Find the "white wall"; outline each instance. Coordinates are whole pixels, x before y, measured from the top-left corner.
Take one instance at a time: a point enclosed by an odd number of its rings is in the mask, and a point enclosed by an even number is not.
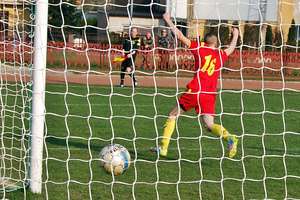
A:
[[[226,20],[243,20],[256,21],[260,21],[260,14],[261,10],[260,9],[259,2],[264,2],[261,0],[194,0],[194,19],[210,19],[219,20],[217,19]],[[278,0],[267,0],[267,4],[266,21],[277,21],[278,7]]]
[[[128,27],[130,22],[128,17],[109,17],[109,22],[108,26],[109,28],[109,32],[122,32],[124,28],[124,27]],[[159,27],[159,21],[158,19],[144,18],[133,18],[133,26],[141,27],[146,28],[150,28],[153,26],[157,27],[158,25]]]
[[[295,8],[295,14],[294,12],[295,22],[296,24],[300,24],[300,0],[295,0],[296,5]]]
[[[167,4],[168,12],[172,14],[170,15],[173,17],[184,19],[188,18],[187,17],[187,0],[167,0]]]

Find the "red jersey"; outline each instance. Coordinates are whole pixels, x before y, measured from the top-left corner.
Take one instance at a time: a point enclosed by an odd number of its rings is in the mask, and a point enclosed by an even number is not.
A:
[[[192,80],[188,83],[187,88],[192,90],[194,92],[202,92],[215,93],[217,89],[217,84],[220,73],[220,70],[224,63],[228,58],[227,54],[222,50],[217,49],[213,49],[209,47],[203,42],[199,43],[196,41],[192,41],[190,47],[191,53],[193,54],[195,61],[195,70],[197,72]]]

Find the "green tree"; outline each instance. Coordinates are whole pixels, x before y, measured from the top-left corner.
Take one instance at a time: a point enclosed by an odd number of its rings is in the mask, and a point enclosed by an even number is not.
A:
[[[288,39],[287,44],[289,45],[296,46],[296,30],[297,32],[296,28],[297,29],[295,25],[295,21],[293,18],[291,25],[289,29],[288,35]]]
[[[266,35],[265,44],[267,45],[266,48],[266,50],[271,51],[269,50],[273,50],[272,49],[271,45],[273,45],[273,34],[271,25],[269,25],[267,26]]]
[[[216,20],[207,20],[205,24],[204,34],[206,35],[208,33],[213,33],[217,35],[218,35],[218,22],[220,21]]]
[[[226,20],[221,20],[221,24],[219,20],[210,20],[206,22],[205,27],[204,34],[211,33],[215,34],[219,39],[221,43],[221,45],[224,45],[228,43],[229,37],[229,32],[228,21]]]
[[[251,27],[247,22],[244,27],[243,43],[245,45],[250,45],[251,37],[251,33],[250,35],[251,29]]]
[[[74,0],[63,0],[62,2],[59,0],[49,0],[49,13],[48,22],[50,29],[51,33],[49,34],[52,38],[50,39],[58,40],[62,40],[62,35],[63,33],[66,37],[68,34],[77,34],[83,31],[77,28],[72,28],[69,26],[79,27],[83,25],[84,25],[83,20],[82,12],[79,11],[76,7],[76,1]],[[60,28],[62,27],[63,29]]]
[[[221,20],[222,25],[221,23],[219,31],[220,35],[219,33],[220,37],[221,45],[224,45],[228,43],[229,39],[229,32],[228,21],[226,20],[222,21]]]
[[[274,41],[275,42],[273,42],[277,49],[279,49],[283,44],[282,37],[282,33],[280,29],[278,27],[275,32]]]
[[[92,26],[98,27],[97,26],[97,18],[89,18],[91,19],[87,19],[87,25]]]
[[[61,0],[49,0],[49,21],[48,23],[53,26],[57,26],[59,27],[63,25],[75,26],[79,26],[82,25],[82,14],[76,7],[75,0],[62,1],[61,6],[60,4]]]
[[[252,24],[246,23],[244,30],[243,41],[244,44],[247,45],[255,47],[259,44],[260,32],[260,25],[258,23]]]

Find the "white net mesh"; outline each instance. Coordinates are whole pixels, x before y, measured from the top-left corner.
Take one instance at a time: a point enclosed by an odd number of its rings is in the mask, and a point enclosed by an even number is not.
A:
[[[1,2],[0,15],[0,57],[1,61],[0,66],[1,79],[0,90],[1,128],[1,147],[0,182],[1,192],[6,192],[20,188],[25,188],[27,176],[28,143],[30,123],[30,104],[31,100],[30,83],[31,82],[30,71],[33,53],[31,37],[32,21],[30,14],[32,13],[32,6],[29,2],[17,1],[6,1]],[[5,199],[5,193],[3,197]]]
[[[299,119],[300,75],[298,47],[299,30],[297,18],[297,3],[293,1],[240,0],[222,1],[215,0],[191,1],[180,0],[166,1],[158,0],[138,1],[49,0],[47,66],[46,113],[43,166],[43,191],[39,197],[25,190],[6,194],[2,198],[81,199],[299,199],[300,173],[299,169],[300,155],[299,147],[300,139]],[[171,108],[175,105],[194,73],[194,60],[189,50],[171,32],[161,17],[168,6],[177,27],[191,40],[202,41],[205,34],[211,31],[217,35],[221,49],[227,48],[231,38],[229,27],[237,20],[241,35],[236,49],[223,66],[218,87],[215,121],[228,129],[230,133],[237,134],[240,140],[236,157],[230,159],[227,155],[226,142],[207,131],[198,116],[192,111],[181,115],[176,121],[176,128],[171,140],[168,156],[163,158],[151,153],[148,149],[159,144],[166,119]],[[14,28],[18,38],[1,40],[2,49],[1,58],[1,176],[25,184],[26,176],[27,136],[30,123],[30,78],[26,69],[30,67],[32,51],[31,44],[22,39],[30,30],[31,18],[24,17],[15,18],[18,28]],[[121,176],[113,176],[104,172],[100,165],[99,153],[103,147],[111,143],[121,144],[129,150],[132,160],[129,170]],[[136,47],[132,44],[129,50],[138,52],[133,66],[139,87],[133,87],[133,80],[126,74],[124,87],[119,87],[121,62],[114,60],[122,58],[123,41],[127,38],[132,42],[134,38],[127,35],[135,26],[138,30],[141,46]],[[24,1],[20,6],[10,4],[16,10],[26,11],[32,4]],[[1,31],[6,35],[11,22],[3,18]],[[163,30],[167,31],[167,37],[163,38]],[[5,13],[6,3],[1,11]],[[21,24],[27,27],[20,29]]]

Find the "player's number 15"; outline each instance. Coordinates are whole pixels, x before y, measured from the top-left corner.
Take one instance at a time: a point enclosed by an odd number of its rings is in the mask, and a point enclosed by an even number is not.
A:
[[[207,70],[207,74],[210,76],[213,75],[215,69],[216,59],[217,58],[212,59],[212,55],[207,55],[209,56],[205,56],[205,63],[201,69],[202,72],[206,72]]]

